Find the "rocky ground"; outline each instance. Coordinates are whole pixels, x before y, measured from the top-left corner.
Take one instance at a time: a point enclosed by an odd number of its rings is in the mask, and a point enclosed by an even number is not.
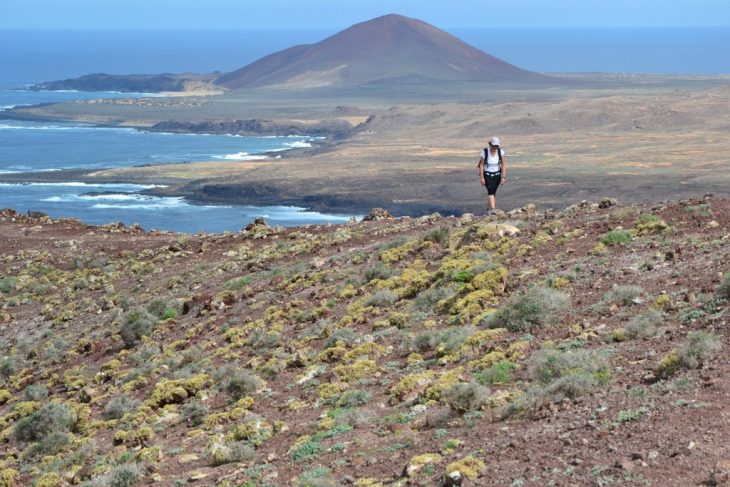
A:
[[[245,486],[546,485],[727,485],[730,473],[729,364],[724,355],[730,348],[730,199],[708,198],[629,207],[612,200],[577,204],[561,212],[541,211],[531,205],[500,216],[389,218],[381,212],[370,221],[280,229],[256,223],[237,233],[184,235],[113,225],[93,227],[74,220],[22,215],[4,209],[0,219],[0,486],[127,486],[144,484]]]

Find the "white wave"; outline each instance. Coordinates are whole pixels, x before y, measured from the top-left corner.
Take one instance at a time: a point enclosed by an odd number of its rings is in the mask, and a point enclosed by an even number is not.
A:
[[[291,148],[311,148],[312,146],[310,142],[303,140],[298,141],[289,143],[285,143],[284,145]]]
[[[73,182],[21,182],[17,183],[0,183],[0,187],[27,186],[39,186],[62,187],[78,187],[95,188],[122,189],[128,189],[129,191],[133,191],[167,187],[164,185],[151,185],[129,184],[103,183],[93,184],[95,183]]]
[[[238,153],[222,155],[214,155],[213,158],[217,159],[246,161],[270,159],[270,157],[263,155],[253,155],[246,152],[238,152]]]
[[[57,125],[18,125],[0,124],[0,130],[43,130],[66,131],[97,131],[101,130],[114,131],[120,131],[132,133],[140,133],[142,132],[134,128],[124,127],[97,127],[89,125],[73,125],[69,126]]]
[[[92,209],[116,209],[131,210],[135,209],[142,210],[162,210],[178,208],[184,206],[189,206],[182,197],[166,197],[164,198],[153,198],[148,203],[132,204],[119,204],[99,203],[91,206]]]
[[[154,199],[154,197],[147,196],[134,193],[127,194],[92,194],[94,195],[84,194],[78,196],[84,199],[98,200],[121,201],[148,201]]]

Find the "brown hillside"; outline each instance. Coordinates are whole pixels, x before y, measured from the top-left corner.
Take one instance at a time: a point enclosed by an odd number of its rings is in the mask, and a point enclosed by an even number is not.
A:
[[[628,207],[608,198],[599,203],[582,202],[558,213],[528,205],[501,217],[443,217],[438,215],[281,229],[257,223],[239,232],[218,235],[157,232],[116,224],[94,227],[75,220],[22,215],[7,209],[0,214],[0,486],[263,486],[618,486],[726,486],[730,473],[728,405],[730,401],[730,267],[730,199],[707,198]]]
[[[316,44],[296,46],[273,54],[218,79],[215,83],[231,89],[283,85],[287,87],[306,88],[329,86],[355,86],[380,81],[402,79],[450,81],[528,82],[544,81],[549,78],[516,67],[492,56],[427,23],[398,15],[387,15],[369,21],[357,24]]]

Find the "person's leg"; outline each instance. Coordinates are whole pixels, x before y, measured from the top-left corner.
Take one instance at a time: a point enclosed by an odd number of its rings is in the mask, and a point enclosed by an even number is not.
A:
[[[496,208],[496,198],[494,194],[490,194],[492,195],[488,195],[488,200],[487,204],[488,210],[492,210]]]

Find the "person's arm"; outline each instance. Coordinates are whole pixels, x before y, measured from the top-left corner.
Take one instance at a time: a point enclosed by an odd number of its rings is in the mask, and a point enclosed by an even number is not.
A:
[[[507,178],[507,160],[506,155],[503,154],[502,157],[501,179],[501,183],[505,183]]]
[[[486,183],[484,173],[484,162],[485,164],[484,158],[480,158],[479,164],[478,167],[480,177],[481,185],[485,187]]]

